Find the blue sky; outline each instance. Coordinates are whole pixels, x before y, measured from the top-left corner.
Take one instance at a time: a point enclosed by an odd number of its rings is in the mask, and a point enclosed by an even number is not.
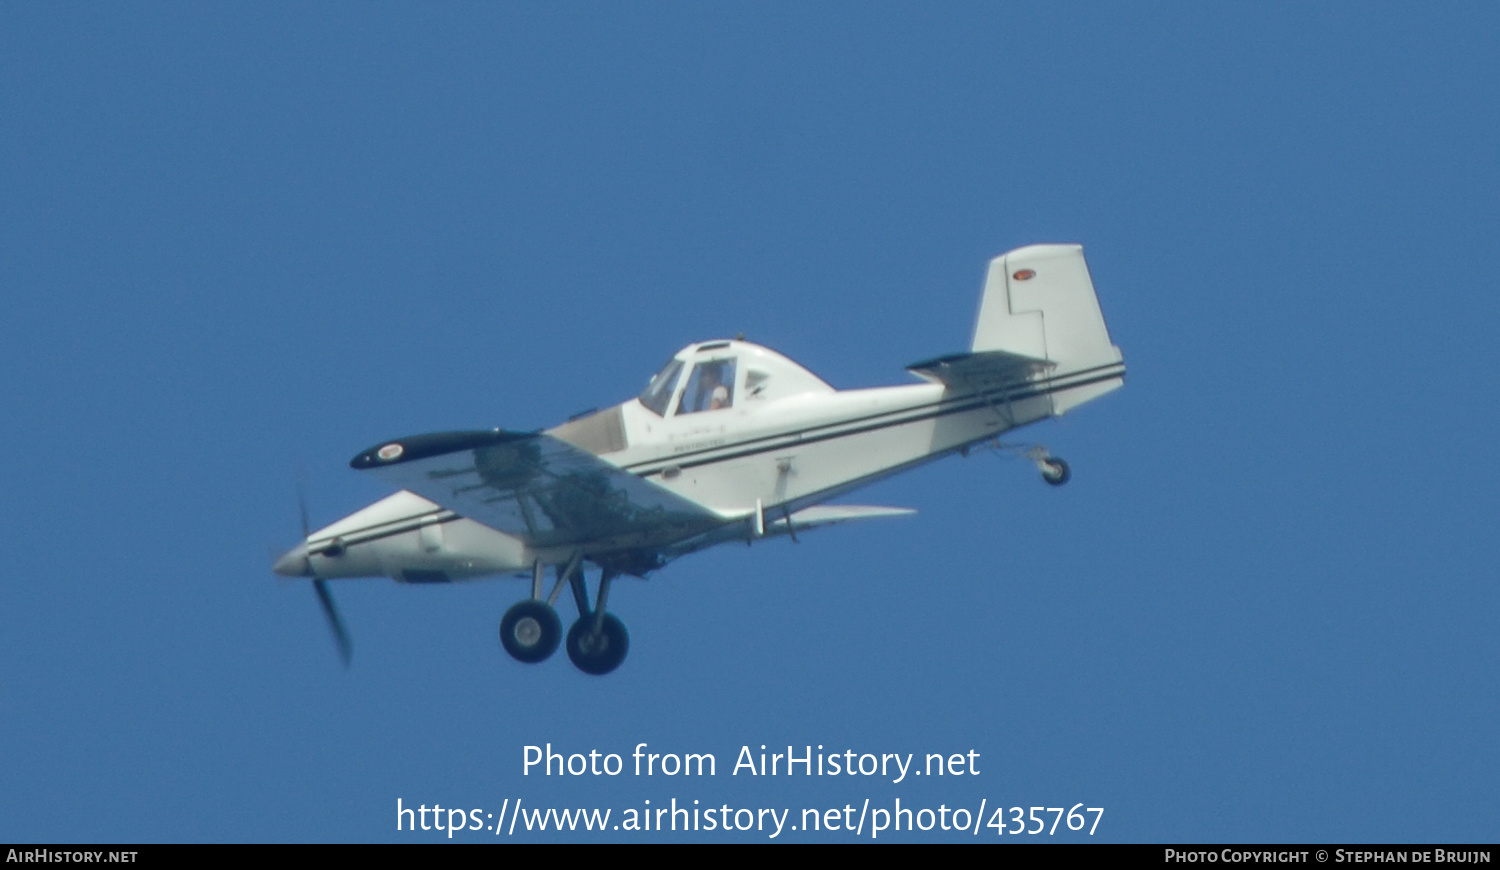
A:
[[[395,805],[639,808],[671,801],[754,808],[1039,806],[1104,806],[1095,839],[1118,841],[1494,841],[1497,831],[1497,408],[1495,257],[1500,232],[1500,16],[1491,5],[1338,4],[639,5],[11,6],[0,12],[0,351],[5,582],[0,584],[0,839],[16,841],[427,841],[444,835],[395,831]],[[268,571],[297,536],[299,480],[319,525],[387,494],[346,462],[384,437],[451,428],[538,428],[635,394],[666,357],[687,342],[745,332],[842,387],[905,382],[904,364],[966,347],[987,259],[1024,243],[1081,241],[1129,374],[1124,390],[1026,433],[1071,461],[1074,482],[1053,491],[1019,460],[951,459],[876,486],[854,500],[918,508],[916,516],[695,555],[610,595],[632,635],[630,659],[608,679],[581,676],[562,657],[525,668],[499,650],[495,623],[526,585],[510,578],[435,588],[372,580],[333,584],[356,645],[352,669],[342,670],[310,587]],[[934,779],[729,776],[741,745],[907,754],[978,752],[980,775]],[[714,752],[722,767],[713,779],[522,776],[522,747],[549,742],[569,752]],[[724,839],[724,833],[608,833],[611,840]],[[881,840],[973,837],[934,829]],[[780,836],[838,842],[854,835],[823,831]]]

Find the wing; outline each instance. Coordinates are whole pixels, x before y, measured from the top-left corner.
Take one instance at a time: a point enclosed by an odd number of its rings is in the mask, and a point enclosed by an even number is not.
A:
[[[909,371],[931,381],[939,382],[958,392],[984,392],[1026,382],[1056,367],[1054,362],[1004,351],[982,351],[980,352],[955,354],[915,363],[907,367]]]
[[[558,548],[581,549],[587,554],[637,548],[656,549],[724,524],[723,517],[656,484],[636,476],[556,438],[541,433],[520,433],[496,430],[425,434],[384,443],[356,455],[350,465],[523,541],[535,549]]]

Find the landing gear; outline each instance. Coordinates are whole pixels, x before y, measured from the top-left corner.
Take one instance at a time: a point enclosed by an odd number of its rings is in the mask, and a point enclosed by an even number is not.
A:
[[[582,615],[573,625],[568,634],[567,643],[568,656],[577,668],[587,674],[599,675],[608,674],[620,665],[628,652],[629,642],[628,634],[622,622],[611,613]]]
[[[1027,451],[1027,455],[1036,465],[1044,481],[1053,486],[1060,486],[1068,482],[1071,477],[1071,471],[1067,463],[1060,458],[1050,454],[1045,447],[1037,446]]]
[[[1028,458],[1034,463],[1045,482],[1052,486],[1061,486],[1071,480],[1071,470],[1067,462],[1060,458],[1052,455],[1044,445],[1014,445],[1001,443],[997,437],[959,449],[961,454],[967,456],[970,449],[1005,451]]]
[[[568,657],[584,674],[601,675],[614,671],[623,661],[630,647],[628,633],[620,620],[605,610],[610,586],[615,573],[607,567],[601,577],[596,605],[590,609],[581,563],[581,555],[576,554],[568,563],[557,567],[557,581],[546,600],[541,598],[544,566],[539,562],[533,568],[532,597],[511,607],[500,623],[501,644],[513,658],[526,663],[540,662],[553,654],[561,641],[561,622],[553,607],[566,581],[571,588],[580,615],[567,634]]]
[[[508,610],[501,621],[499,630],[502,646],[513,658],[524,663],[535,663],[545,660],[555,652],[561,640],[562,632],[561,621],[555,610],[546,602],[534,599],[519,602]]]
[[[623,661],[628,651],[629,643],[628,634],[621,620],[606,612],[607,597],[615,573],[606,567],[601,577],[596,604],[591,611],[588,606],[586,587],[581,573],[573,574],[570,579],[579,617],[568,632],[567,649],[570,660],[583,672],[593,675],[607,674],[617,668]]]

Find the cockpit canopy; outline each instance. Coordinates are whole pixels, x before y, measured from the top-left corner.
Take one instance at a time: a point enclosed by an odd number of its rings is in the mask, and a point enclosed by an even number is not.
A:
[[[712,412],[738,407],[748,409],[759,403],[799,394],[836,392],[831,386],[786,357],[756,344],[737,340],[705,342],[689,346],[678,353],[656,374],[638,398],[643,407],[662,417]]]

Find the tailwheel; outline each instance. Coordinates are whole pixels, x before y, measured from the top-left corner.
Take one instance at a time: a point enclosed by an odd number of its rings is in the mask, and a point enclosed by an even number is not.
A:
[[[1071,471],[1069,465],[1061,458],[1051,455],[1047,448],[1040,445],[1036,445],[1027,450],[1026,454],[1035,464],[1045,482],[1053,486],[1060,486],[1068,482],[1071,477]]]
[[[561,622],[555,610],[545,601],[534,599],[518,602],[508,610],[501,621],[499,631],[502,647],[515,659],[524,663],[536,663],[544,660],[555,652],[560,642],[562,634]]]
[[[622,663],[628,651],[629,637],[624,625],[617,617],[608,613],[591,613],[580,616],[568,632],[567,649],[569,657],[577,668],[587,674],[600,675],[610,673]]]

